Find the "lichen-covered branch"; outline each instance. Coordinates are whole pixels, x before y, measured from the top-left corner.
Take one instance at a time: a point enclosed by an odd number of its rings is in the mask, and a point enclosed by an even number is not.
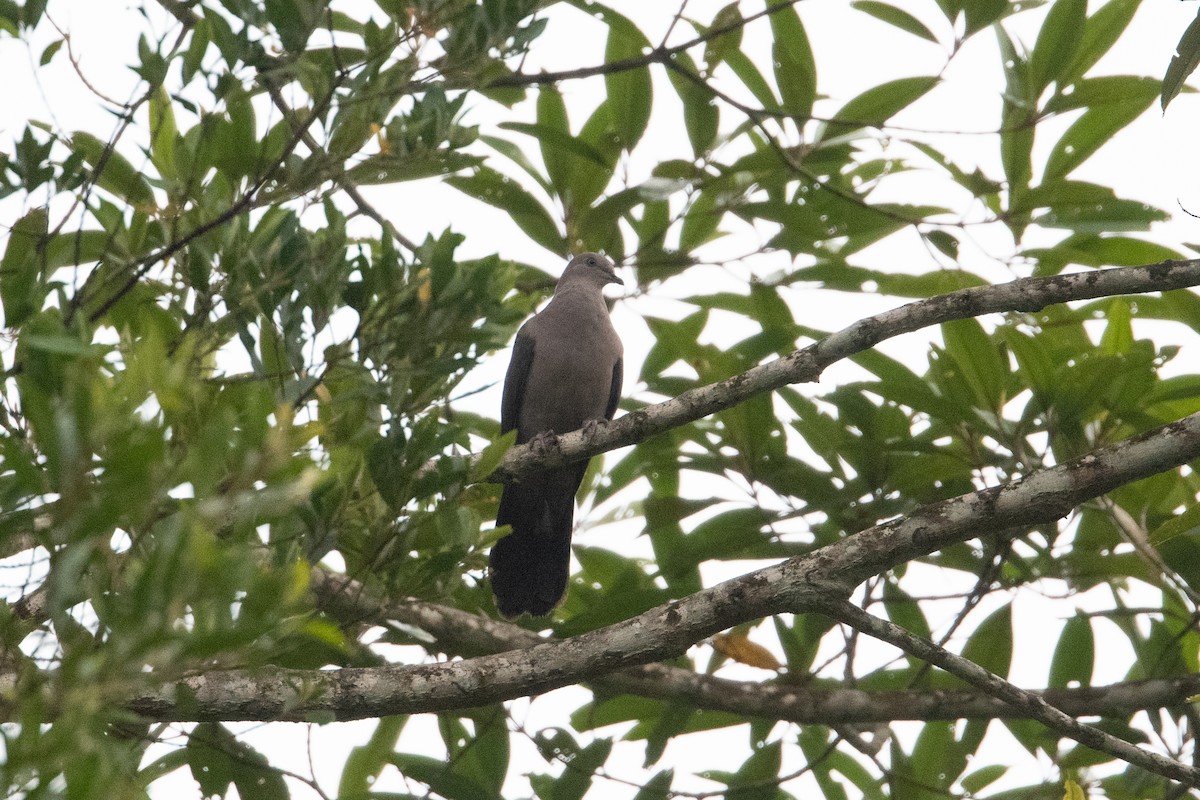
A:
[[[490,479],[501,481],[519,478],[542,467],[558,466],[646,440],[650,437],[735,406],[756,395],[796,383],[815,381],[829,365],[871,348],[885,340],[945,322],[1001,312],[1036,311],[1053,304],[1108,296],[1166,291],[1200,285],[1200,260],[1186,260],[1136,267],[1106,269],[1044,277],[1025,278],[1002,284],[968,288],[907,304],[861,320],[813,344],[720,382],[689,390],[672,399],[634,411],[605,424],[598,424],[590,437],[581,430],[550,439],[545,449],[535,454],[527,444],[510,449]]]

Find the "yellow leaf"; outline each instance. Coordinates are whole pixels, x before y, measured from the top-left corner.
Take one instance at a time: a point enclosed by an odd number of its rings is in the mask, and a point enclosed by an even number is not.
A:
[[[714,636],[712,642],[714,649],[733,660],[757,668],[775,671],[780,671],[783,666],[768,649],[754,642],[743,636],[735,634],[719,634]]]
[[[370,126],[373,134],[375,135],[379,144],[381,154],[386,155],[391,155],[392,153],[386,130],[378,123],[373,122]]]
[[[1063,800],[1087,800],[1086,794],[1079,784],[1071,780],[1067,780],[1064,784],[1065,791]]]
[[[418,288],[418,299],[423,308],[427,308],[432,298],[432,290],[429,270],[426,267],[418,272],[417,279],[423,281]]]

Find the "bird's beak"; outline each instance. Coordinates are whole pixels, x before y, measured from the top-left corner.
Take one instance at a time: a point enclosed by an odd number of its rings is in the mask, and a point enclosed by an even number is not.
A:
[[[615,267],[610,266],[606,273],[608,278],[608,283],[615,283],[624,286],[624,282],[615,272]]]

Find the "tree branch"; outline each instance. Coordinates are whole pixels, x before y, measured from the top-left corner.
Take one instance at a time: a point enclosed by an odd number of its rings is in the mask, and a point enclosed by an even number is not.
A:
[[[1047,702],[1045,697],[1021,689],[966,658],[951,653],[918,636],[886,620],[876,617],[849,603],[831,598],[821,602],[822,611],[872,637],[892,644],[903,651],[935,665],[976,687],[1057,732],[1095,750],[1106,753],[1148,771],[1194,786],[1200,786],[1200,769],[1143,749],[1092,726],[1080,722]]]
[[[314,716],[348,719],[466,708],[544,692],[561,686],[595,679],[622,669],[676,656],[704,637],[739,623],[778,613],[826,612],[860,580],[911,559],[991,531],[1049,522],[1065,516],[1072,508],[1113,488],[1200,458],[1200,414],[1196,414],[1011,483],[929,505],[906,517],[868,529],[816,551],[749,574],[658,607],[623,622],[561,641],[544,641],[525,649],[446,663],[315,672],[274,668],[235,670],[197,675],[131,698],[127,707],[151,720],[304,720]],[[1139,764],[1168,777],[1200,780],[1200,770],[1146,758]],[[10,701],[2,709],[7,716],[15,713]],[[1085,732],[1081,741],[1091,746],[1094,738]]]
[[[608,693],[627,693],[668,701],[683,702],[695,708],[798,723],[831,725],[877,723],[905,720],[940,720],[1030,718],[1024,710],[976,690],[896,691],[868,691],[839,687],[787,684],[788,678],[763,682],[729,680],[663,664],[645,664],[590,681],[595,688]],[[341,621],[385,624],[390,619],[425,631],[436,640],[426,648],[453,656],[468,657],[521,649],[547,640],[520,626],[453,608],[411,598],[380,603],[359,583],[316,566],[312,571],[310,584],[319,606]],[[1174,678],[1140,681],[1074,689],[1052,689],[1035,692],[1052,705],[1073,716],[1101,716],[1126,718],[1139,710],[1177,706],[1200,691],[1200,674]]]
[[[760,11],[726,25],[708,30],[703,34],[681,44],[669,47],[660,46],[641,56],[614,61],[603,64],[563,71],[532,74],[515,73],[501,77],[489,83],[486,88],[515,87],[550,84],[564,81],[617,73],[649,66],[653,64],[665,64],[676,54],[739,29],[760,18],[769,16],[797,4],[800,0],[785,0],[785,2],[769,5]]]
[[[590,438],[582,430],[546,438],[544,450],[536,454],[527,444],[511,448],[488,480],[503,482],[518,479],[542,468],[555,467],[640,442],[650,437],[735,406],[756,395],[796,383],[815,381],[829,365],[871,348],[885,340],[945,322],[1005,311],[1033,312],[1052,304],[1115,295],[1165,291],[1200,285],[1200,260],[1167,261],[1147,266],[1107,269],[1045,277],[1025,278],[1001,284],[964,289],[915,302],[861,320],[809,346],[725,380],[686,391],[675,398],[625,414],[614,421],[599,424]]]

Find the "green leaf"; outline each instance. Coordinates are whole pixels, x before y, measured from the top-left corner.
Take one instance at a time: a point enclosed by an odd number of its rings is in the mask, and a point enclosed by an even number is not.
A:
[[[170,179],[177,177],[175,158],[175,148],[178,131],[171,100],[165,89],[159,87],[150,100],[149,106],[150,114],[151,158],[162,177]]]
[[[1032,151],[1034,135],[1034,122],[1036,118],[1029,66],[1028,62],[1016,48],[1001,26],[996,26],[996,32],[1006,79],[1001,121],[1000,146],[1002,165],[1008,184],[1010,203],[1016,202],[1027,188],[1032,176]]]
[[[1061,84],[1074,83],[1091,69],[1102,56],[1109,51],[1127,27],[1140,4],[1140,0],[1110,0],[1088,18],[1084,26],[1074,61],[1062,76]]]
[[[904,78],[883,83],[865,91],[845,104],[828,124],[826,134],[817,138],[824,139],[843,135],[864,127],[880,127],[889,119],[924,95],[941,81],[937,76]]]
[[[1154,95],[1147,92],[1141,97],[1130,97],[1120,103],[1090,109],[1071,125],[1054,146],[1047,160],[1044,180],[1064,177],[1085,161],[1120,130],[1130,123],[1149,107]]]
[[[551,85],[539,88],[537,103],[537,126],[515,129],[535,137],[538,141],[543,162],[552,184],[561,195],[568,196],[572,189],[575,170],[572,163],[572,152],[589,159],[599,158],[598,163],[607,168],[607,161],[597,152],[571,134],[565,104],[556,87]]]
[[[1107,324],[1099,346],[1100,353],[1107,355],[1123,355],[1130,352],[1134,341],[1131,320],[1132,316],[1130,306],[1130,301],[1124,298],[1114,298],[1108,305],[1106,316]]]
[[[559,190],[570,188],[570,176],[573,171],[570,167],[572,157],[580,157],[606,169],[610,168],[609,160],[594,147],[565,131],[547,125],[509,122],[499,124],[500,128],[511,130],[532,136],[538,140],[547,169]]]
[[[963,777],[961,781],[964,790],[973,795],[978,794],[983,789],[1003,776],[1008,770],[1008,766],[998,765],[992,765],[978,769]]]
[[[325,5],[321,0],[266,0],[265,9],[268,20],[274,25],[286,50],[299,53],[305,50],[310,35],[321,19]]]
[[[48,228],[48,214],[46,209],[40,208],[31,211],[14,224],[9,235],[7,247],[0,261],[0,303],[3,307],[5,328],[15,329],[42,307],[43,293],[39,280],[42,274],[42,249]]]
[[[1055,0],[1041,28],[1035,45],[1030,57],[1031,72],[1035,97],[1052,82],[1059,81],[1070,65],[1080,45],[1086,16],[1087,0]]]
[[[959,4],[965,12],[966,22],[966,34],[970,36],[990,25],[1017,9],[1025,8],[1025,4],[1008,2],[1010,0],[960,0]]]
[[[118,197],[144,209],[155,207],[154,196],[152,189],[142,176],[125,157],[88,132],[79,131],[71,136],[71,144],[75,151],[81,153],[88,164],[100,173],[95,179],[96,184]]]
[[[248,94],[239,87],[227,93],[224,99],[228,117],[214,116],[209,118],[210,131],[214,165],[234,182],[243,177],[256,175],[260,167],[260,151],[257,137],[255,112]]]
[[[604,78],[613,126],[620,140],[621,148],[631,152],[645,132],[650,117],[652,101],[652,85],[648,65],[605,72]],[[621,61],[642,59],[651,45],[639,28],[623,16],[597,3],[592,3],[591,8],[599,11],[609,28],[604,61],[610,65]]]
[[[397,752],[389,755],[389,762],[399,770],[406,778],[425,784],[433,793],[456,800],[486,800],[499,797],[469,776],[464,775],[454,769],[455,765],[438,758],[433,758],[421,755]]]
[[[983,621],[971,635],[962,653],[963,656],[1002,678],[1007,678],[1011,664],[1013,643],[1012,610],[1010,605],[1006,604]]]
[[[719,110],[711,94],[697,83],[698,73],[695,65],[687,54],[680,52],[673,57],[678,69],[668,69],[667,74],[683,105],[684,113],[684,123],[694,154],[698,157],[706,153],[716,139],[719,123]],[[680,74],[680,70],[697,77],[697,81]]]
[[[515,443],[517,432],[515,429],[503,435],[485,447],[470,469],[469,480],[473,482],[478,482],[486,479],[492,473],[502,460],[504,456]]]
[[[370,791],[373,779],[378,778],[384,767],[388,765],[390,757],[395,748],[408,716],[390,716],[380,718],[368,742],[352,749],[343,767],[338,789],[338,796],[343,798],[367,796]]]
[[[919,20],[903,9],[875,0],[852,0],[851,6],[861,11],[909,33],[932,42],[937,43],[935,35]]]
[[[1092,78],[1087,78],[1076,81],[1065,92],[1056,94],[1043,108],[1048,113],[1059,113],[1080,108],[1087,109],[1102,106],[1119,105],[1142,102],[1145,97],[1145,108],[1158,96],[1161,89],[1161,81],[1149,77],[1125,75],[1111,75]]]
[[[1200,506],[1192,505],[1187,508],[1179,515],[1171,517],[1154,529],[1149,535],[1149,540],[1151,544],[1157,547],[1178,536],[1193,536],[1200,532]]]
[[[551,184],[541,172],[529,159],[518,145],[507,140],[481,134],[480,140],[516,164],[545,191],[549,194],[554,193]]]
[[[633,800],[672,800],[675,796],[671,791],[674,774],[672,769],[666,769],[655,774],[650,780],[643,784],[638,793],[634,796]]]
[[[770,19],[773,36],[772,56],[775,69],[776,85],[782,99],[781,109],[800,120],[810,118],[816,94],[816,64],[808,38],[797,10],[793,7],[788,7],[771,14]]]
[[[713,18],[711,25],[706,30],[696,26],[699,33],[706,34],[712,31],[728,29],[726,33],[708,39],[705,43],[704,59],[706,74],[710,75],[726,58],[730,52],[737,51],[741,44],[744,28],[737,0],[722,7]],[[685,52],[675,55],[676,60],[681,55],[686,56]],[[690,65],[691,60],[689,56],[687,60]]]
[[[1200,64],[1200,11],[1196,19],[1189,24],[1176,47],[1176,51],[1169,64],[1163,79],[1161,106],[1164,112],[1169,104],[1182,90],[1186,80]]]
[[[779,102],[769,84],[752,60],[740,50],[732,50],[726,54],[725,61],[763,108],[773,110],[779,108]]]
[[[569,768],[564,770],[557,780],[554,787],[553,800],[581,800],[593,785],[596,771],[603,766],[612,750],[613,743],[611,739],[599,738],[580,750],[570,759]]]
[[[1074,781],[1067,779],[1064,783],[1064,790],[1063,800],[1087,800],[1087,796],[1082,787]]]
[[[998,411],[1007,399],[1004,394],[1009,374],[1007,359],[975,318],[943,323],[942,332],[947,354],[953,358],[956,365],[971,388],[980,407],[992,411]]]
[[[1052,659],[1048,686],[1052,688],[1065,688],[1074,683],[1080,687],[1090,687],[1095,661],[1095,643],[1090,619],[1082,615],[1076,615],[1067,621],[1061,634]]]
[[[45,67],[50,62],[65,43],[65,39],[61,38],[54,41],[44,49],[39,59],[39,66]]]
[[[187,746],[188,761],[193,777],[199,785],[203,795],[224,797],[231,784],[237,787],[240,796],[266,800],[286,800],[290,796],[285,781],[278,771],[271,768],[266,758],[253,748],[238,740],[226,727],[219,723],[200,723],[189,734]]]
[[[715,207],[715,192],[700,192],[688,208],[680,235],[680,249],[685,252],[689,252],[712,239],[724,212]]]
[[[507,212],[520,229],[536,242],[557,256],[563,256],[568,250],[563,237],[551,216],[533,196],[510,178],[486,166],[479,166],[472,175],[447,177],[446,182],[468,195]]]

